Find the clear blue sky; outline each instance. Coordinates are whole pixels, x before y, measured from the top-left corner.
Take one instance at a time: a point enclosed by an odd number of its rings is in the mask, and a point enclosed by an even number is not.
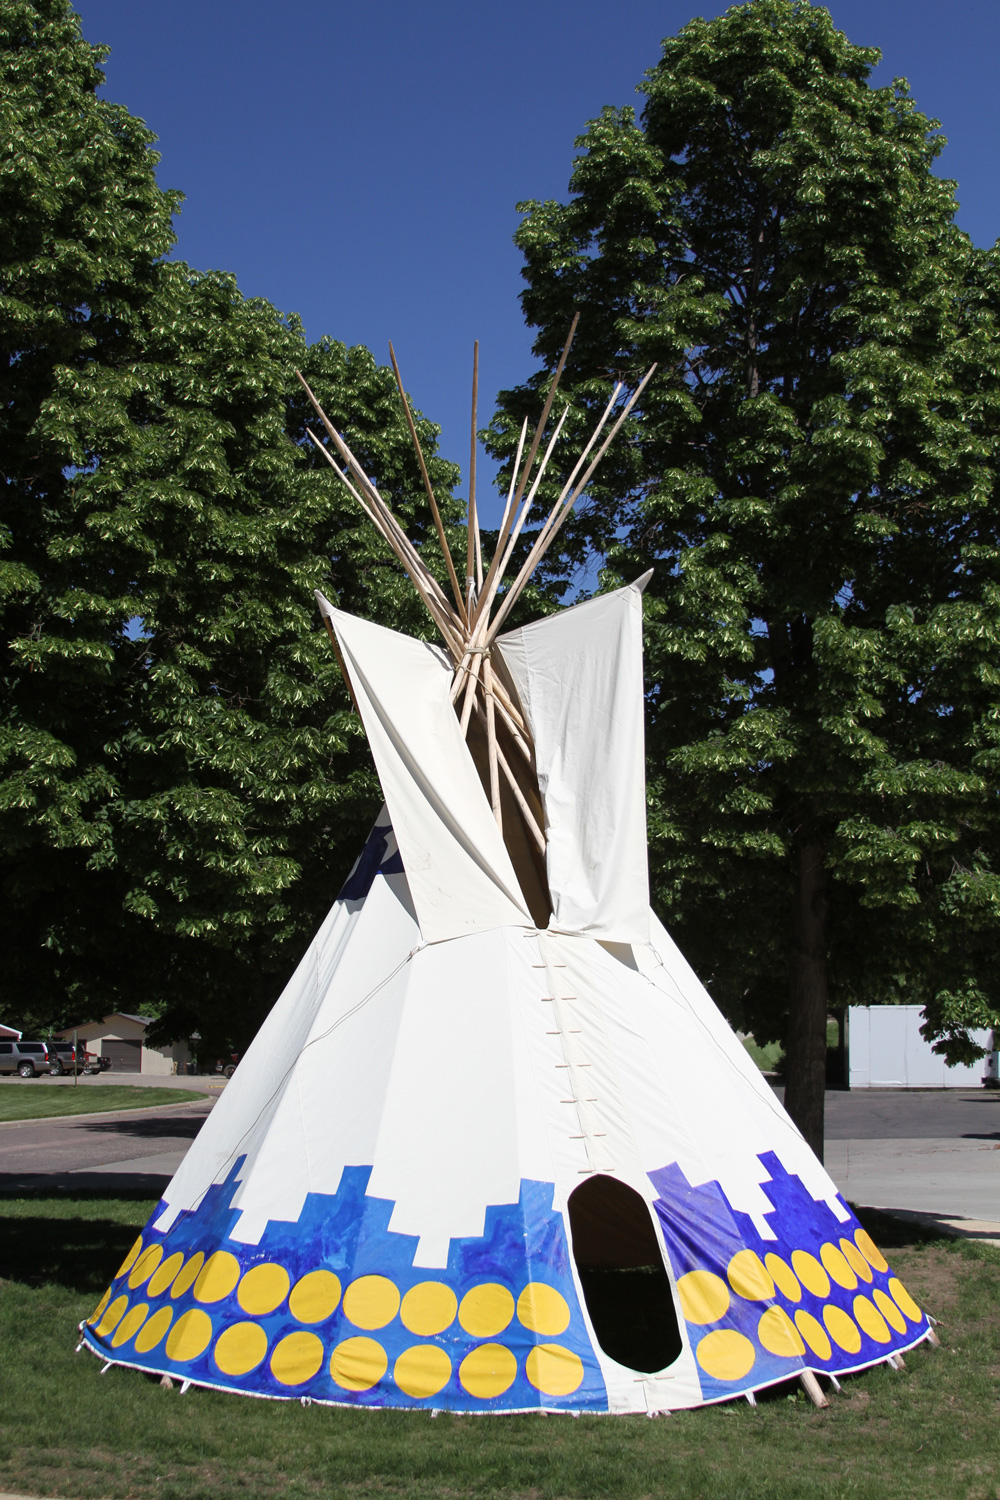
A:
[[[383,363],[392,337],[407,385],[422,410],[442,427],[442,450],[467,468],[471,341],[481,340],[481,421],[488,419],[496,390],[521,381],[531,370],[530,337],[519,312],[520,262],[511,242],[520,199],[564,197],[577,133],[604,105],[636,102],[635,85],[659,57],[659,41],[695,15],[717,16],[726,6],[679,0],[508,0],[502,5],[465,0],[303,0],[286,5],[273,0],[78,0],[86,37],[111,46],[105,94],[145,119],[161,140],[160,185],[184,191],[177,252],[197,268],[233,271],[243,291],[302,315],[310,340],[323,334],[369,346]],[[1000,47],[1000,4],[995,0],[841,0],[830,7],[837,25],[855,42],[883,49],[877,83],[907,76],[920,109],[941,120],[949,141],[939,169],[959,182],[960,223],[979,245],[1000,237],[1000,94],[995,83]]]

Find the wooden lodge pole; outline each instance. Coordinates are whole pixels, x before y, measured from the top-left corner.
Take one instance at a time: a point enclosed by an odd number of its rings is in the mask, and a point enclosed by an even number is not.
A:
[[[495,700],[492,690],[492,670],[489,658],[485,657],[483,661],[484,683],[486,694],[486,713],[491,804],[498,828],[503,834],[503,822],[500,798],[497,737],[496,733]]]
[[[475,569],[479,530],[476,497],[477,431],[478,380],[479,374],[479,343],[477,339],[474,344],[471,414],[469,494],[467,520],[466,578],[466,619],[471,615],[473,592],[477,579]]]
[[[443,556],[445,561],[459,613],[464,622],[468,619],[464,601],[440,514],[430,481],[421,447],[391,341],[389,347],[390,357],[400,394],[408,426],[414,446]]]

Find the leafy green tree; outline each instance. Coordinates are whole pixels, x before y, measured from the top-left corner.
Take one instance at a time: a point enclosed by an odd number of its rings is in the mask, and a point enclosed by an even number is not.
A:
[[[850,45],[824,10],[798,0],[752,0],[711,22],[695,21],[664,42],[661,61],[643,80],[644,110],[605,109],[579,140],[568,203],[523,203],[524,314],[539,331],[535,351],[551,367],[574,307],[583,314],[566,387],[583,410],[605,399],[609,377],[634,378],[654,359],[661,369],[568,544],[564,567],[594,552],[606,559],[609,581],[657,565],[646,599],[651,865],[656,900],[734,1022],[787,1046],[787,1107],[821,1154],[827,1009],[854,1001],[921,1000],[953,1057],[968,1051],[967,1024],[1000,1017],[990,952],[997,940],[997,662],[1000,658],[996,465],[998,339],[995,258],[978,255],[954,225],[954,187],[931,170],[943,143],[902,82],[874,89],[868,79],[879,53]],[[504,455],[543,374],[504,396],[492,429],[495,451]]]
[[[6,505],[0,570],[3,655],[0,720],[0,846],[3,862],[4,1015],[36,1024],[68,1022],[115,1007],[157,1014],[162,1036],[201,1031],[207,1052],[248,1040],[355,857],[380,801],[376,777],[311,596],[317,586],[354,611],[418,633],[425,628],[412,593],[305,434],[308,403],[294,372],[299,368],[422,545],[429,521],[392,374],[367,353],[326,340],[307,348],[298,322],[240,294],[231,276],[199,275],[164,257],[177,198],[156,189],[151,136],[142,123],[95,97],[103,53],[82,40],[77,19],[63,0],[0,0],[5,131],[2,290]],[[433,479],[446,497],[456,473],[434,455],[436,428],[419,424]]]

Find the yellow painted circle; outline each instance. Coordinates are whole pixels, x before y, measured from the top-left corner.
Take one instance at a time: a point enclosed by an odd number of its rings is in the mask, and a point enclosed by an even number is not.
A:
[[[146,1320],[136,1337],[134,1346],[136,1353],[146,1353],[159,1343],[170,1326],[173,1316],[173,1309],[168,1305],[161,1308]]]
[[[503,1331],[509,1325],[515,1310],[514,1298],[507,1288],[495,1283],[485,1283],[471,1289],[462,1300],[458,1314],[461,1327],[470,1335],[477,1338],[490,1338]]]
[[[123,1316],[128,1305],[128,1298],[123,1295],[112,1301],[105,1311],[95,1330],[98,1336],[105,1337],[115,1328]]]
[[[388,1359],[384,1349],[377,1341],[364,1337],[352,1337],[339,1344],[333,1351],[330,1361],[330,1374],[336,1384],[344,1389],[357,1392],[369,1390],[381,1380],[388,1368]]]
[[[268,1340],[265,1331],[258,1325],[252,1322],[240,1322],[227,1328],[216,1341],[214,1352],[215,1363],[222,1373],[232,1376],[241,1376],[251,1371],[261,1364],[267,1352]]]
[[[208,1346],[211,1341],[213,1329],[211,1320],[208,1315],[199,1309],[192,1308],[183,1313],[172,1327],[166,1341],[166,1353],[170,1359],[180,1362],[190,1361],[200,1356]]]
[[[177,1298],[183,1295],[188,1291],[199,1275],[204,1261],[204,1253],[199,1251],[190,1257],[177,1276],[170,1290],[171,1297]]]
[[[805,1346],[801,1336],[795,1325],[783,1308],[773,1306],[764,1312],[758,1322],[757,1331],[758,1340],[767,1351],[779,1357],[800,1357],[805,1351]]]
[[[855,1242],[860,1251],[875,1270],[884,1273],[889,1270],[888,1264],[883,1256],[865,1230],[860,1228],[854,1234]]]
[[[544,1336],[556,1336],[563,1333],[569,1325],[571,1313],[568,1303],[557,1290],[543,1283],[531,1282],[525,1286],[517,1301],[517,1316],[522,1325],[528,1329]]]
[[[854,1318],[864,1332],[877,1343],[888,1343],[891,1339],[891,1334],[884,1318],[873,1303],[866,1296],[860,1295],[854,1299],[853,1308]]]
[[[832,1351],[831,1345],[823,1326],[810,1314],[802,1309],[795,1313],[794,1319],[795,1325],[809,1349],[819,1358],[824,1361],[830,1358]]]
[[[161,1244],[155,1244],[149,1246],[137,1259],[128,1277],[128,1286],[133,1289],[138,1288],[151,1276],[158,1266],[162,1258],[163,1253]]]
[[[125,1275],[131,1268],[138,1256],[143,1245],[142,1237],[141,1236],[135,1241],[125,1259],[115,1274],[113,1279],[117,1279]]]
[[[861,1335],[856,1325],[845,1311],[833,1304],[828,1304],[823,1311],[823,1321],[832,1340],[847,1353],[854,1354],[861,1350]]]
[[[175,1279],[184,1261],[184,1256],[182,1252],[176,1252],[159,1264],[148,1282],[147,1293],[151,1296],[159,1296]]]
[[[270,1369],[276,1380],[287,1386],[299,1385],[313,1378],[322,1366],[324,1352],[323,1343],[317,1335],[304,1331],[296,1331],[287,1335],[277,1344],[271,1356]]]
[[[840,1250],[859,1279],[869,1283],[873,1280],[873,1275],[871,1267],[856,1245],[850,1240],[846,1238],[840,1238]]]
[[[808,1252],[801,1250],[794,1250],[791,1259],[794,1272],[803,1286],[817,1297],[824,1298],[830,1293],[830,1282],[826,1272],[818,1260]]]
[[[425,1399],[435,1395],[447,1384],[452,1372],[451,1360],[442,1348],[432,1344],[422,1344],[407,1349],[398,1357],[394,1369],[394,1379],[397,1386],[406,1394],[416,1399]]]
[[[775,1285],[764,1264],[753,1250],[745,1249],[736,1253],[730,1261],[727,1272],[729,1283],[735,1293],[749,1300],[769,1300],[774,1296]]]
[[[768,1253],[765,1257],[765,1266],[780,1292],[788,1301],[797,1302],[801,1300],[801,1288],[798,1280],[786,1262],[779,1256],[773,1253]]]
[[[386,1277],[378,1275],[369,1275],[352,1282],[344,1294],[343,1307],[344,1314],[355,1326],[368,1330],[380,1329],[392,1321],[399,1309],[400,1303],[400,1294],[394,1283]]]
[[[582,1361],[576,1353],[556,1344],[541,1344],[531,1349],[525,1362],[525,1373],[530,1383],[544,1394],[560,1397],[568,1395],[577,1390],[583,1380],[584,1368]]]
[[[320,1269],[306,1274],[297,1281],[289,1296],[289,1310],[297,1321],[308,1324],[315,1324],[323,1321],[332,1315],[339,1303],[341,1294],[341,1282],[335,1274],[325,1269]]]
[[[284,1267],[275,1263],[265,1263],[254,1266],[244,1274],[239,1284],[237,1299],[241,1308],[252,1316],[263,1316],[272,1312],[281,1305],[288,1293],[290,1285],[290,1277]]]
[[[111,1340],[112,1347],[119,1347],[130,1339],[140,1328],[148,1311],[148,1303],[142,1302],[131,1308],[120,1321]]]
[[[683,1275],[678,1281],[677,1288],[684,1317],[687,1321],[699,1325],[711,1323],[723,1316],[730,1304],[729,1291],[724,1281],[714,1273],[704,1270],[696,1270]]]
[[[752,1342],[742,1334],[732,1329],[712,1331],[703,1337],[697,1345],[696,1356],[700,1366],[710,1377],[723,1381],[736,1381],[747,1375],[754,1365],[756,1355]]]
[[[922,1314],[918,1306],[897,1278],[892,1277],[887,1284],[888,1291],[894,1301],[907,1318],[914,1322],[922,1322]]]
[[[821,1261],[831,1280],[846,1290],[853,1291],[858,1287],[858,1279],[847,1260],[840,1250],[831,1243],[827,1242],[822,1246],[820,1254]]]
[[[111,1291],[110,1289],[104,1294],[93,1313],[87,1320],[88,1325],[93,1325],[97,1323],[108,1304],[111,1296]]]
[[[414,1286],[403,1297],[400,1312],[401,1321],[410,1332],[422,1337],[432,1336],[443,1332],[455,1320],[459,1301],[453,1290],[445,1284],[437,1281],[427,1281]]]
[[[889,1296],[882,1289],[876,1289],[873,1294],[873,1298],[877,1307],[891,1327],[898,1333],[905,1333],[907,1329],[906,1321],[899,1309]]]
[[[459,1371],[460,1382],[465,1390],[475,1398],[485,1400],[495,1398],[508,1389],[515,1379],[517,1371],[517,1361],[512,1352],[504,1346],[494,1343],[485,1343],[472,1350],[461,1363]],[[510,1304],[513,1311],[513,1297]]]
[[[217,1251],[208,1258],[198,1275],[194,1285],[194,1299],[202,1303],[213,1303],[221,1300],[230,1294],[240,1279],[240,1265],[235,1256],[225,1251]]]

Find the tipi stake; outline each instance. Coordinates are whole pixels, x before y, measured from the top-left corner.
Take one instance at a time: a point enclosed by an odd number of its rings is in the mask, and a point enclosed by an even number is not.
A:
[[[826,1409],[829,1405],[828,1400],[823,1392],[815,1375],[811,1370],[805,1370],[800,1373],[799,1379],[806,1393],[815,1406],[819,1409]]]

